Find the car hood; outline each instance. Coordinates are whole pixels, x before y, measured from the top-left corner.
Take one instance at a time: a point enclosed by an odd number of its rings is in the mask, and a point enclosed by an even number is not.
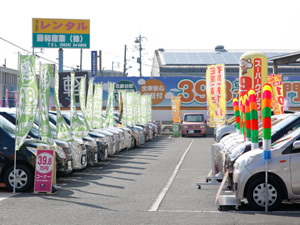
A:
[[[182,125],[203,125],[206,123],[202,122],[183,122]]]
[[[36,139],[26,139],[24,143],[25,147],[26,146],[37,148],[39,146],[50,146],[40,140]]]

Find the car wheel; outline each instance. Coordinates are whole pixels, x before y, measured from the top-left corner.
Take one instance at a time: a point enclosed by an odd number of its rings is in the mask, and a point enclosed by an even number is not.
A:
[[[16,170],[16,192],[22,192],[27,190],[32,187],[33,187],[33,172],[27,166],[20,164],[19,166],[17,163]],[[13,191],[14,183],[14,166],[10,166],[6,171],[4,175],[4,181],[8,190]]]
[[[249,204],[254,209],[262,211],[265,210],[265,177],[259,177],[252,181],[247,190],[246,196]],[[279,207],[281,203],[283,198],[283,194],[281,186],[280,186],[278,181],[271,177],[269,177],[268,180],[268,209],[272,211],[273,210],[277,209]]]

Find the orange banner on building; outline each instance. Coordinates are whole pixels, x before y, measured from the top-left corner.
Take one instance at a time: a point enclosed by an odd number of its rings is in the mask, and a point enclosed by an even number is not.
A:
[[[282,83],[282,75],[280,74],[270,74],[272,75],[268,75],[268,82],[272,87],[272,93],[273,91],[272,98],[272,108],[275,116],[276,115],[283,114],[284,112],[283,108],[284,104],[283,92]]]
[[[181,97],[171,97],[171,104],[172,112],[173,122],[176,122],[181,123]]]
[[[209,108],[209,126],[212,127],[219,125],[225,124],[226,106],[226,96],[225,77],[225,73],[224,64],[215,64],[217,65],[212,65],[207,67],[206,74],[206,88],[207,100]]]

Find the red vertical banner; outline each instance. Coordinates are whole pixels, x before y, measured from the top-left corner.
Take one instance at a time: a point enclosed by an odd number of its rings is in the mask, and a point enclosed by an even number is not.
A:
[[[268,75],[268,83],[271,85],[272,89],[272,108],[275,116],[276,115],[283,114],[284,112],[284,99],[283,94],[282,79],[282,75],[280,74],[270,74],[272,75]]]

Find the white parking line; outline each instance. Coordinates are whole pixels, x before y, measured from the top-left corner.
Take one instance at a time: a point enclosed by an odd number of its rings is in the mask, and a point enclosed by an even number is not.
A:
[[[0,201],[4,200],[17,194],[15,193],[0,193]]]
[[[194,141],[194,139],[192,139],[192,140],[188,147],[183,154],[177,164],[173,171],[173,172],[169,178],[166,184],[158,195],[148,211],[157,211],[166,194],[174,180],[184,159]]]
[[[185,213],[235,213],[240,214],[238,213],[249,214],[274,214],[278,215],[291,214],[299,214],[300,211],[277,211],[265,213],[264,211],[248,211],[230,210],[226,211],[210,210],[158,210],[158,212],[168,212]]]

